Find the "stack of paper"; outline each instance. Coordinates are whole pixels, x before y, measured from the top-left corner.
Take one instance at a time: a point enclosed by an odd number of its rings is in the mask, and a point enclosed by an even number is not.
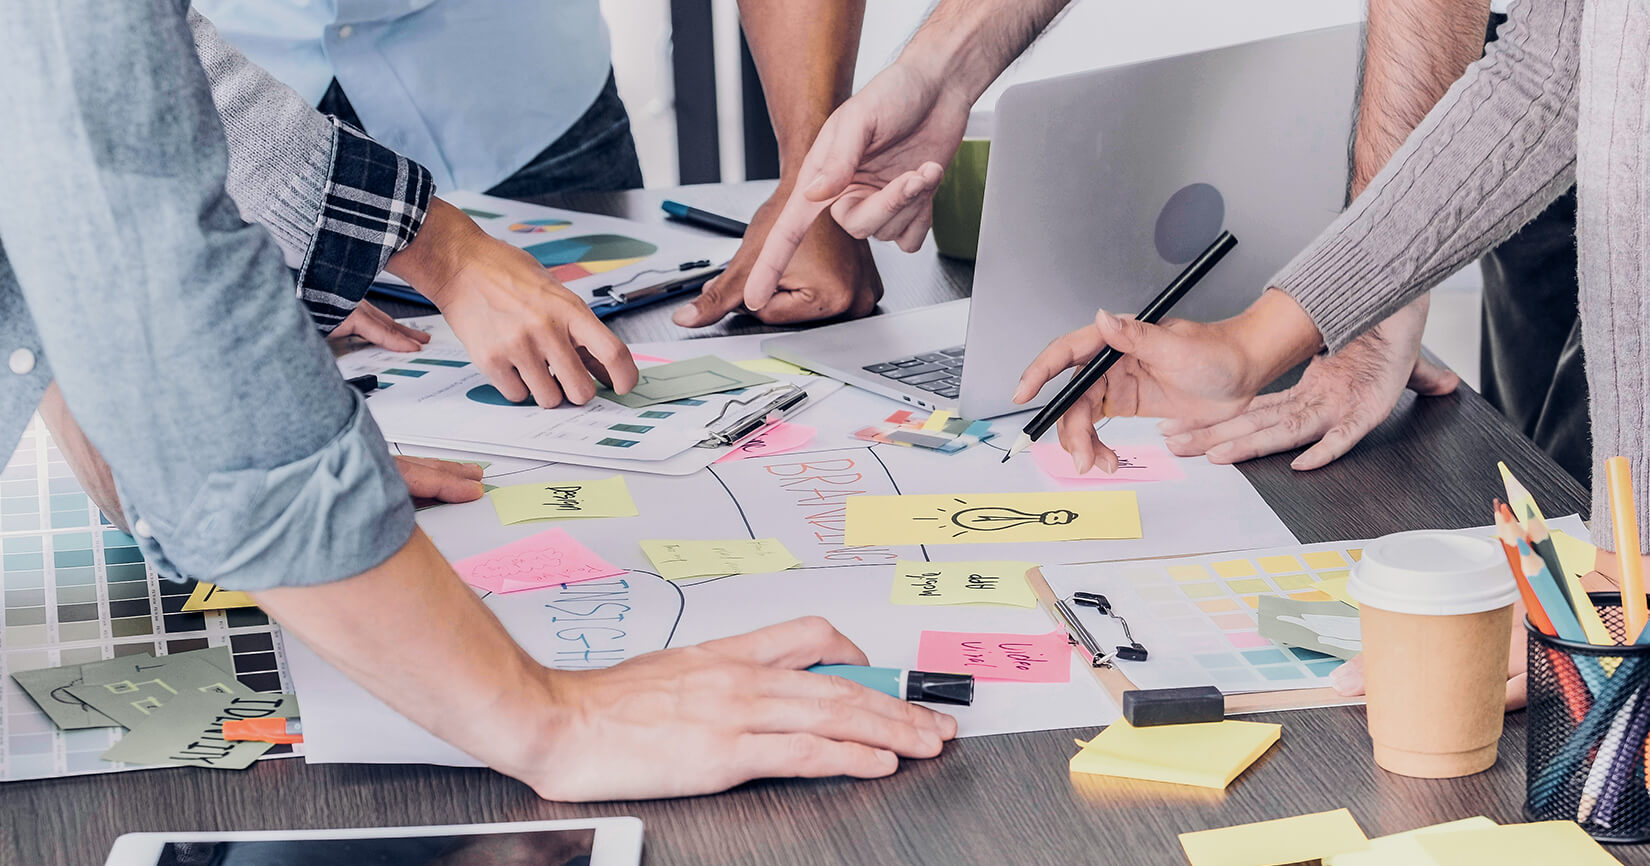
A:
[[[1337,855],[1369,849],[1369,841],[1348,810],[1344,809],[1224,828],[1180,834],[1179,838],[1191,866],[1275,866],[1324,862]]]
[[[1070,772],[1115,776],[1223,789],[1280,739],[1280,725],[1227,720],[1213,723],[1135,727],[1120,719],[1087,743],[1077,741],[1082,750],[1070,760]]]
[[[1335,811],[1183,834],[1179,837],[1191,866],[1276,866],[1280,864],[1321,863],[1325,866],[1508,866],[1512,864],[1540,864],[1544,866],[1619,866],[1619,862],[1572,821],[1498,825],[1486,817],[1475,817],[1368,840],[1346,808]]]

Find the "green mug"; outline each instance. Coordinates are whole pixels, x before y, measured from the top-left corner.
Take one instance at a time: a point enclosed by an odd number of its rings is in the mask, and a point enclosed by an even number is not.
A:
[[[933,198],[933,232],[937,250],[941,255],[971,261],[977,256],[990,143],[987,138],[965,138],[947,168]]]

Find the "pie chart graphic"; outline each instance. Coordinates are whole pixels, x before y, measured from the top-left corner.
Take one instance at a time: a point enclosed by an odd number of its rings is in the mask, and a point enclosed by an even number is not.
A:
[[[567,220],[552,218],[519,221],[509,226],[510,231],[516,233],[547,233],[559,231],[568,227],[571,223]]]
[[[552,276],[564,283],[596,274],[608,272],[643,260],[657,252],[659,247],[649,242],[617,234],[595,234],[561,239],[529,246],[524,249],[551,271]]]
[[[523,406],[531,404],[531,398],[518,402],[509,401],[493,385],[482,385],[471,389],[465,394],[466,398],[474,402],[490,405],[505,406]]]

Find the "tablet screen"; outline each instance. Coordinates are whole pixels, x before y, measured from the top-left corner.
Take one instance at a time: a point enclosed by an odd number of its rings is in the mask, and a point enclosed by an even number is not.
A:
[[[589,866],[596,830],[584,829],[489,834],[345,839],[294,839],[259,841],[166,842],[155,866]]]

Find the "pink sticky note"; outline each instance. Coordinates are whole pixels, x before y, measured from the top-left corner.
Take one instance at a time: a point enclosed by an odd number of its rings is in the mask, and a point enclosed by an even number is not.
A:
[[[918,655],[918,669],[929,671],[971,674],[980,679],[1043,683],[1069,682],[1071,650],[1065,633],[1061,630],[1041,635],[922,631]]]
[[[633,360],[638,364],[661,364],[674,363],[669,359],[663,358],[655,356],[637,353],[633,353]]]
[[[1121,446],[1115,449],[1119,459],[1119,468],[1116,473],[1108,474],[1097,468],[1081,475],[1076,473],[1070,456],[1057,442],[1035,443],[1030,450],[1037,465],[1043,472],[1055,480],[1065,483],[1086,483],[1103,482],[1124,483],[1180,480],[1186,477],[1176,458],[1162,448]]]
[[[494,592],[506,593],[614,576],[627,571],[607,563],[561,529],[556,527],[491,551],[454,563],[454,568],[462,579],[474,586]]]
[[[816,430],[812,427],[784,422],[779,422],[766,430],[742,442],[726,455],[718,459],[716,463],[722,463],[793,451],[806,445],[815,437]]]

